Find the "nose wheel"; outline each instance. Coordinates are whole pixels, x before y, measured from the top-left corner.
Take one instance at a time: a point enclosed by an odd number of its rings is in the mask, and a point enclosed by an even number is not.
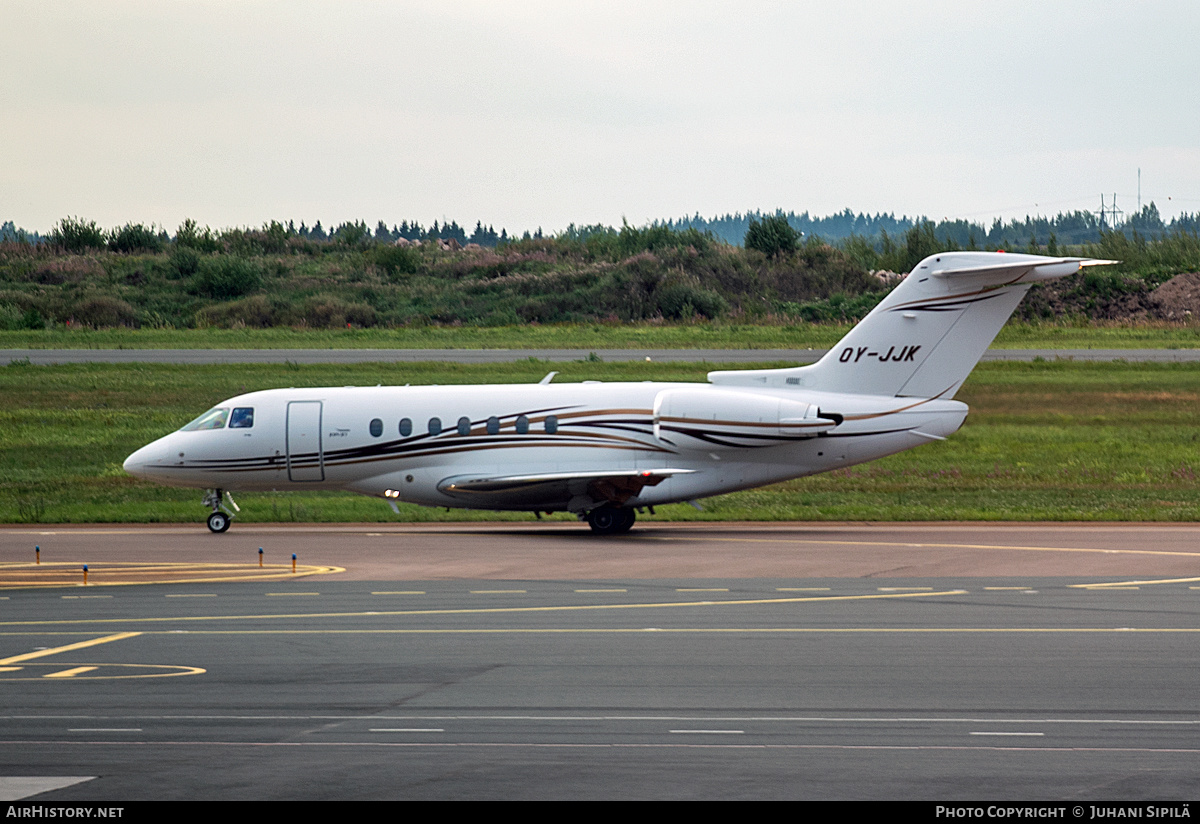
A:
[[[207,521],[207,525],[211,532],[216,533],[222,533],[228,530],[233,519],[225,513],[217,510],[209,515]]]
[[[210,531],[216,534],[223,533],[229,529],[235,513],[240,510],[228,490],[216,489],[208,489],[205,494],[203,501],[203,505],[208,507],[212,510],[207,519],[207,525]]]

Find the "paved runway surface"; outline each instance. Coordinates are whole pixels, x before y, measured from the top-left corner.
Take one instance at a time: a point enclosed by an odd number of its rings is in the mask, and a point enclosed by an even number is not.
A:
[[[827,350],[799,349],[757,349],[745,350],[711,349],[424,349],[218,349],[0,349],[0,363],[25,360],[36,365],[68,363],[143,363],[211,364],[232,363],[295,363],[422,362],[499,363],[533,359],[562,362],[584,360],[593,355],[607,361],[639,361],[647,358],[656,361],[731,363],[776,362],[810,363],[819,359]],[[1039,357],[1048,359],[1061,358],[1081,361],[1200,362],[1200,349],[990,349],[983,355],[983,361],[1001,360],[1031,361]]]
[[[1194,697],[1200,638],[1200,525],[756,524],[668,525],[643,522],[625,539],[594,539],[582,528],[559,525],[272,527],[237,524],[227,535],[211,536],[201,526],[0,528],[0,575],[31,561],[35,542],[45,561],[257,564],[258,546],[274,564],[294,553],[311,565],[347,571],[286,580],[56,588],[0,590],[0,792],[48,803],[155,798],[903,798],[935,801],[1097,799],[1158,801],[1194,797],[1200,788],[1200,717]]]

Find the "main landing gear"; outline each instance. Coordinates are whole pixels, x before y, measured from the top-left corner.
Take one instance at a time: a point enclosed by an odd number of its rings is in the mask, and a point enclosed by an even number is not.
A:
[[[207,489],[202,502],[204,506],[209,507],[212,511],[207,520],[207,525],[211,532],[219,534],[228,530],[235,515],[240,510],[232,496],[227,490],[217,489]],[[227,498],[229,506],[224,503]]]
[[[586,519],[593,532],[598,535],[613,535],[627,533],[634,524],[637,515],[633,509],[608,506],[603,506],[586,513]]]

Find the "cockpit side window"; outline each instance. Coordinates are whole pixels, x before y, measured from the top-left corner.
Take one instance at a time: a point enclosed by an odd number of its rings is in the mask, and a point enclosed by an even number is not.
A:
[[[254,424],[254,409],[247,407],[233,408],[228,424],[229,428],[252,428]]]
[[[225,427],[228,414],[228,409],[224,408],[215,408],[206,412],[188,424],[182,427],[181,431],[199,431],[220,429]]]

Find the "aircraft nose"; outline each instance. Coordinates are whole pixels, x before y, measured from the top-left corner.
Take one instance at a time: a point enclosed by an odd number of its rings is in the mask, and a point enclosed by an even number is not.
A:
[[[137,450],[125,459],[123,466],[124,471],[136,477],[146,478],[150,475],[149,469],[162,461],[166,451],[161,441],[157,441]]]
[[[123,463],[122,467],[125,472],[131,475],[140,476],[143,465],[144,467],[146,447],[142,447],[127,457]]]

